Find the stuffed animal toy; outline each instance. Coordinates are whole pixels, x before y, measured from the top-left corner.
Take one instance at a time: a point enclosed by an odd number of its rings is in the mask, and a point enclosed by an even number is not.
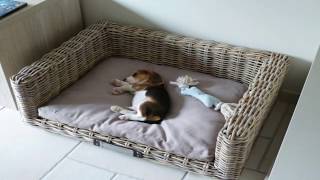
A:
[[[198,81],[187,75],[183,76],[178,77],[176,81],[171,81],[170,84],[177,85],[180,89],[181,94],[184,95],[191,96],[201,101],[205,106],[209,108],[213,108],[217,111],[220,110],[220,112],[224,115],[225,119],[229,119],[232,116],[237,105],[236,103],[225,103],[216,97],[205,93],[195,86],[199,84],[199,81]]]

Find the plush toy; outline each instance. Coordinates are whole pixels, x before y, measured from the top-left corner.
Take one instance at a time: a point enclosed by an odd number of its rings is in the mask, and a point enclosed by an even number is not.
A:
[[[225,119],[229,119],[232,116],[237,105],[236,103],[225,103],[216,97],[205,93],[195,86],[199,84],[199,81],[198,81],[187,75],[183,76],[179,76],[175,82],[171,81],[170,84],[177,85],[180,89],[182,95],[186,95],[194,97],[202,102],[205,106],[209,108],[213,108],[217,111],[220,110],[223,115],[224,115]]]

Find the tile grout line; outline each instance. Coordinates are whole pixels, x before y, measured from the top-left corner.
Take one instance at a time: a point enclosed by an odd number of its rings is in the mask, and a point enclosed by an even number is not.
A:
[[[120,176],[124,176],[135,179],[136,180],[144,180],[130,175],[119,173],[113,172],[114,174],[111,178],[110,180],[116,180],[114,179]]]
[[[120,172],[118,172],[108,169],[97,166],[83,161],[75,159],[71,157],[66,157],[66,158],[76,162],[82,164],[96,168],[102,170],[110,172],[114,174],[111,178],[110,180],[112,180],[117,177],[117,176],[122,175],[130,177],[137,179],[139,179],[139,178],[132,176],[128,174],[124,174]]]
[[[269,143],[267,147],[267,149],[264,153],[257,167],[257,168],[259,172],[262,165],[263,161],[264,163],[265,158],[267,155],[267,154],[270,150],[271,146],[275,140],[275,138],[278,133],[278,130],[279,132],[281,127],[280,126],[281,122],[282,123],[289,112],[289,106],[292,104],[288,103],[288,107],[287,105],[285,113],[282,114],[281,119],[279,123],[279,126],[277,127],[275,132]]]
[[[245,167],[244,170],[247,169],[248,170],[257,172],[261,174],[267,175],[267,173],[262,171],[251,168]]]
[[[181,179],[182,180],[184,180],[186,177],[188,173],[187,170]]]
[[[43,179],[45,177],[59,164],[70,154],[73,150],[81,144],[81,141],[79,142],[69,151],[57,162],[46,172],[38,179]]]
[[[118,175],[117,173],[114,173],[112,177],[111,176],[110,180],[114,180]]]
[[[117,174],[121,174],[122,173],[115,172],[108,169],[97,166],[83,161],[75,159],[71,157],[65,157],[76,162],[89,166],[102,170],[110,172]]]
[[[269,140],[268,144],[265,151],[264,151],[259,163],[258,164],[256,171],[261,172],[263,171],[260,171],[260,169],[262,165],[262,164],[264,161],[267,155],[270,150],[272,144],[274,140],[275,139],[270,139],[272,140]]]
[[[260,170],[261,166],[264,161],[264,160],[268,153],[271,147],[272,143],[274,139],[274,137],[272,138],[267,138],[260,136],[262,137],[258,137],[258,138],[262,138],[268,140],[268,144],[265,151],[264,151],[259,163],[258,164],[256,168],[257,169],[249,168],[250,170],[254,170],[258,172],[263,172],[261,171]],[[281,120],[280,121],[281,123]]]

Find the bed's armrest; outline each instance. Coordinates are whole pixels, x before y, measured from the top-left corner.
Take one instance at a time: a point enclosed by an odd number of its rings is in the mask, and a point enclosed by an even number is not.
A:
[[[95,24],[84,30],[57,48],[45,55],[39,60],[30,65],[25,67],[15,75],[11,77],[11,83],[18,107],[23,116],[26,120],[34,118],[38,116],[38,112],[37,111],[38,107],[42,105],[55,96],[78,79],[101,59],[104,57],[111,55],[111,51],[108,45],[108,36],[106,30],[108,22],[100,22],[102,23]]]
[[[288,59],[286,56],[278,54],[272,54],[269,60],[265,61],[247,91],[244,95],[235,111],[234,115],[226,122],[218,137],[216,151],[215,167],[220,171],[226,174],[230,174],[230,178],[239,176],[249,153],[259,130],[273,103],[277,96],[277,94],[283,81],[288,69]]]

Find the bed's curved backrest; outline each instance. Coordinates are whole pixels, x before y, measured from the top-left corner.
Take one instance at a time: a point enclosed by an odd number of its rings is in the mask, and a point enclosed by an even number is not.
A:
[[[175,35],[160,31],[156,31],[130,26],[125,26],[113,23],[107,22],[107,25],[101,22],[101,25],[105,25],[108,36],[107,42],[111,40],[112,55],[127,57],[163,65],[167,65],[177,67],[183,69],[187,69],[213,75],[217,77],[225,78],[235,80],[244,83],[248,85],[253,79],[264,61],[270,58],[271,52],[229,45],[227,44],[193,38],[179,35]]]

